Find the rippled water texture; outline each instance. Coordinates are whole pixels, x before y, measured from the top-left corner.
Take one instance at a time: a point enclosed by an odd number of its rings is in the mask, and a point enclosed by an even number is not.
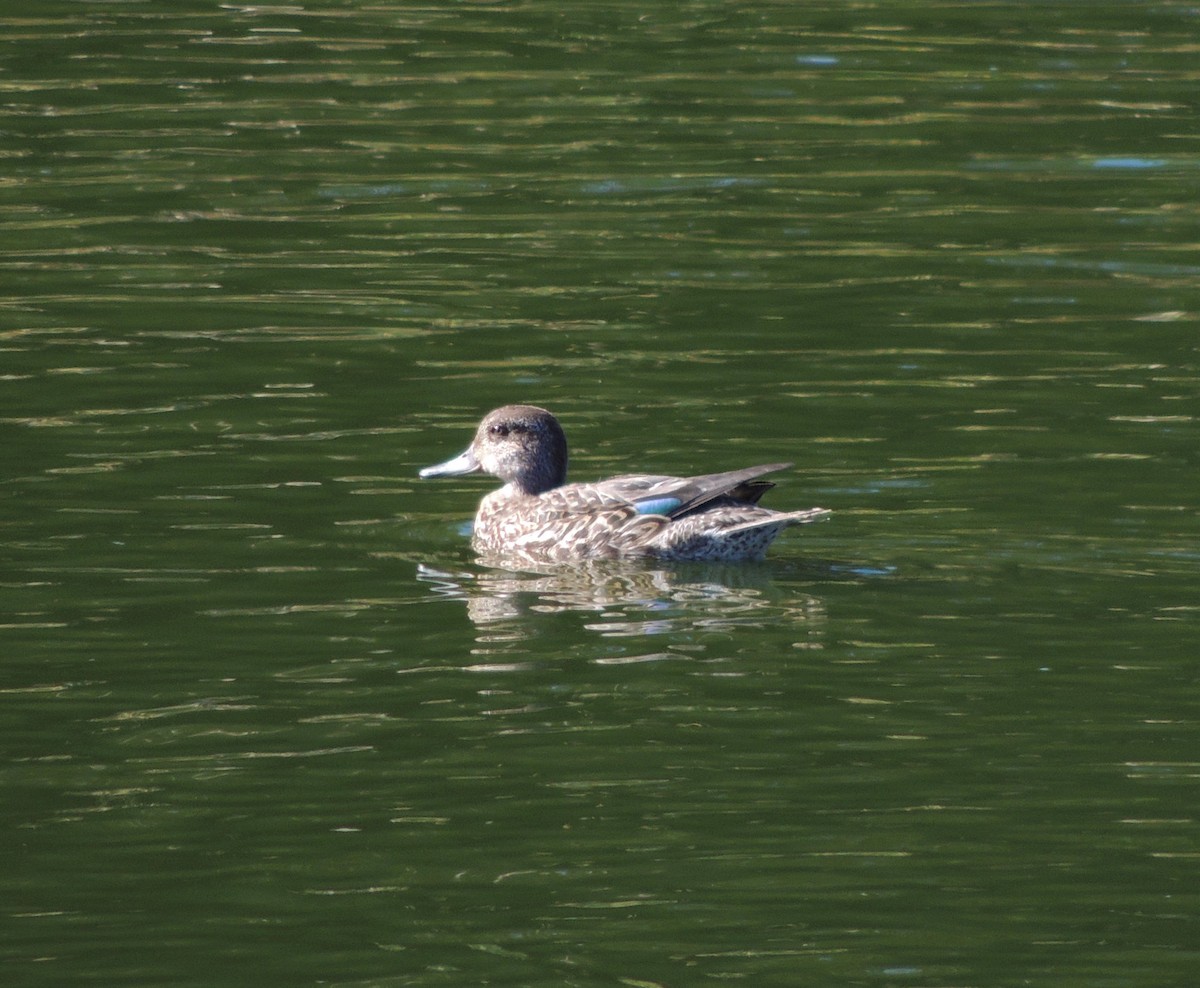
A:
[[[332,3],[319,6],[45,0],[0,14],[0,803],[3,985],[699,985],[1190,986],[1200,958],[1197,439],[1197,7],[1182,3]],[[416,470],[461,451],[483,411],[516,400],[552,407],[568,430],[574,480],[637,470],[685,474],[791,460],[765,504],[833,509],[830,521],[786,532],[765,562],[738,566],[595,565],[530,570],[472,556],[468,526],[489,479],[416,480]]]

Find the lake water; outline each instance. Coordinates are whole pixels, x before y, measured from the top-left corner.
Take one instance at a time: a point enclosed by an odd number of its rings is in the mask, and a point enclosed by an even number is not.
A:
[[[0,15],[0,819],[3,841],[0,978],[5,985],[676,986],[708,984],[1151,988],[1193,984],[1200,961],[1200,714],[1196,693],[1200,607],[1197,41],[1200,13],[1193,3],[548,3],[330,3],[321,6],[42,0]],[[833,509],[829,522],[787,532],[765,562],[727,567],[630,565],[533,572],[486,566],[471,555],[468,524],[488,479],[416,480],[416,470],[460,451],[483,411],[516,400],[549,406],[565,422],[576,480],[639,469],[686,474],[789,459],[768,504]]]

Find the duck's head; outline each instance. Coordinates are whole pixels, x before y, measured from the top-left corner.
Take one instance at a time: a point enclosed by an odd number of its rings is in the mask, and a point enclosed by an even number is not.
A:
[[[524,494],[538,494],[564,484],[567,473],[568,453],[565,435],[559,423],[551,413],[539,407],[527,405],[509,405],[491,411],[483,418],[469,447],[460,455],[443,463],[422,469],[418,475],[423,478],[465,474],[480,471],[496,476]]]

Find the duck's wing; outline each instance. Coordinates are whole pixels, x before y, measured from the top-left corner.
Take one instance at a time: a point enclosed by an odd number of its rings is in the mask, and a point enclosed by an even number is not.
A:
[[[556,488],[529,499],[514,517],[502,518],[486,528],[495,530],[484,541],[489,548],[547,560],[564,560],[584,558],[607,558],[637,554],[671,521],[660,514],[642,513],[628,500],[598,489],[594,485],[576,484]]]
[[[654,514],[676,519],[701,509],[715,501],[722,499],[743,504],[755,504],[774,484],[760,479],[764,475],[792,467],[791,463],[776,463],[755,466],[732,471],[683,478],[644,474],[620,476],[589,486],[602,495],[632,503],[640,514]]]

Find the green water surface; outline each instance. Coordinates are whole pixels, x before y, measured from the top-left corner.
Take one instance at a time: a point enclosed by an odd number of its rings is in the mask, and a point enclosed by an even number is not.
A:
[[[3,985],[691,986],[708,984],[1144,988],[1192,985],[1200,963],[1198,386],[1197,9],[1192,3],[401,2],[298,4],[42,1],[0,9],[0,976]],[[832,508],[830,521],[787,533],[764,563],[724,567],[631,565],[534,572],[482,564],[470,552],[467,526],[488,479],[416,480],[416,470],[460,451],[483,411],[514,400],[546,405],[565,422],[577,480],[636,470],[690,474],[787,459],[770,505]]]

